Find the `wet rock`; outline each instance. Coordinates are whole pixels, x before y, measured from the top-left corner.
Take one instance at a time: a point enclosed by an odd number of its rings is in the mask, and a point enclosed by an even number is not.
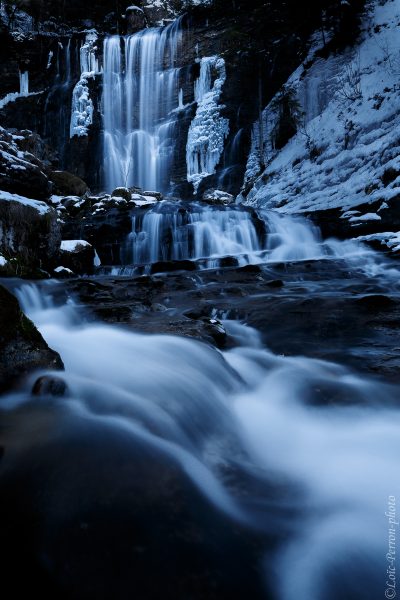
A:
[[[237,258],[231,256],[227,256],[220,259],[220,267],[224,268],[229,267],[237,267],[239,263]]]
[[[39,268],[47,269],[51,267],[57,254],[61,239],[60,227],[57,218],[57,213],[42,202],[38,202],[5,193],[0,191],[0,253],[6,257],[13,269],[13,273],[19,276],[26,275]]]
[[[15,297],[0,285],[0,393],[10,388],[18,381],[37,369],[52,369],[59,370],[63,369],[63,364],[58,354],[49,348],[44,340],[31,321],[23,314]]]
[[[133,589],[137,598],[149,600],[162,597],[171,600],[224,600],[247,597],[258,600],[265,597],[258,565],[265,554],[265,541],[228,517],[212,503],[193,481],[196,475],[193,468],[189,475],[172,452],[162,451],[160,444],[145,441],[119,424],[125,417],[95,419],[82,417],[79,411],[72,411],[67,419],[58,402],[35,403],[28,411],[6,416],[0,443],[7,448],[8,470],[0,473],[0,523],[4,548],[3,565],[3,585],[11,585],[17,597],[29,596],[27,588],[39,590],[43,599],[88,599],[131,598]],[[8,450],[8,441],[18,440],[18,451]]]
[[[60,253],[60,259],[62,266],[78,274],[91,274],[94,270],[95,251],[91,244],[84,240],[65,240],[61,242]]]
[[[196,271],[196,264],[189,260],[174,260],[172,261],[160,261],[155,263],[151,265],[151,274],[159,273],[163,273],[177,271]]]
[[[53,193],[62,196],[83,196],[88,190],[87,184],[78,176],[66,171],[52,171],[50,174],[50,178],[53,183]]]
[[[267,286],[271,288],[280,288],[284,286],[284,282],[281,280],[271,280],[266,283]]]
[[[34,384],[32,390],[32,395],[37,396],[45,396],[62,397],[66,395],[67,391],[67,386],[64,380],[59,377],[46,375],[45,376],[39,377]]]

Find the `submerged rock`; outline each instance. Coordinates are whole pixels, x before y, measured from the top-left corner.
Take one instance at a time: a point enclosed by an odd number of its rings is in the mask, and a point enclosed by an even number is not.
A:
[[[21,312],[17,299],[8,291],[0,285],[0,393],[10,389],[17,381],[25,377],[33,371],[39,369],[52,369],[59,370],[63,369],[63,364],[59,355],[50,349],[32,322]]]

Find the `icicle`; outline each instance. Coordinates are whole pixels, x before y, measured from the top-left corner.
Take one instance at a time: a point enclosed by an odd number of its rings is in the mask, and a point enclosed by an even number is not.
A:
[[[196,194],[202,179],[214,174],[224,149],[224,143],[229,131],[229,121],[221,116],[222,105],[218,105],[226,77],[225,61],[217,56],[203,58],[201,62],[200,76],[195,83],[195,99],[198,105],[196,115],[189,128],[186,153],[187,159],[187,178],[193,185]],[[212,77],[213,71],[217,73],[217,77],[212,85]]]

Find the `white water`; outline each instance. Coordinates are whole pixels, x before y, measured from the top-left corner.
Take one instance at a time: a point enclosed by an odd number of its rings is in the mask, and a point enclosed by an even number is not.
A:
[[[280,541],[277,551],[266,559],[265,577],[272,581],[277,600],[330,600],[339,598],[376,600],[385,586],[388,525],[386,515],[388,496],[400,496],[397,463],[400,447],[399,389],[358,375],[341,366],[319,360],[275,356],[263,347],[256,331],[237,323],[223,324],[243,346],[222,354],[202,344],[184,338],[139,335],[103,325],[81,325],[72,306],[56,309],[50,298],[28,284],[21,287],[18,295],[24,309],[37,324],[50,346],[60,352],[66,367],[65,379],[72,399],[65,407],[83,418],[106,424],[114,430],[128,433],[174,460],[210,501],[233,518],[264,534],[278,534]],[[245,496],[223,477],[231,465],[238,476],[256,478],[258,484]]]
[[[246,253],[254,253],[260,250],[260,241],[250,213],[245,211],[233,208],[218,210],[198,204],[185,205],[184,203],[170,203],[164,202],[149,210],[143,215],[132,217],[132,232],[127,241],[130,263],[134,265],[150,264],[161,260],[210,259],[226,256],[240,256]]]
[[[179,70],[176,66],[181,40],[181,18],[167,27],[148,29],[128,37],[113,36],[105,39],[104,50],[103,107],[104,117],[104,163],[105,185],[109,192],[119,186],[138,186],[144,189],[153,189],[167,192],[170,184],[169,173],[174,151],[175,142],[173,136],[177,115],[175,111],[180,105],[182,101],[179,84]]]
[[[132,231],[126,242],[123,264],[132,266],[147,265],[160,261],[179,260],[189,260],[200,261],[199,268],[210,268],[218,265],[218,259],[225,257],[235,257],[240,265],[298,261],[334,258],[349,261],[355,267],[372,276],[382,273],[389,277],[390,271],[380,256],[361,243],[354,241],[343,242],[333,239],[323,241],[319,229],[305,218],[278,214],[272,211],[244,209],[240,206],[214,207],[199,203],[172,202],[164,201],[145,211],[137,211],[132,218]],[[396,268],[391,275],[397,279]],[[124,268],[125,275],[131,273]]]

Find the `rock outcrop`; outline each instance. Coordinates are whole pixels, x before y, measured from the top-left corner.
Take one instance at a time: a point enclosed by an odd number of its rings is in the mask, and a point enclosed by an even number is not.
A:
[[[57,212],[45,203],[14,194],[0,191],[0,252],[9,262],[13,267],[14,274],[20,276],[32,275],[38,269],[49,269],[58,253],[61,239],[60,229]]]
[[[59,370],[63,369],[63,364],[58,354],[49,348],[44,340],[31,321],[23,314],[15,297],[0,285],[0,393],[10,388],[33,371],[40,369],[54,369]]]

